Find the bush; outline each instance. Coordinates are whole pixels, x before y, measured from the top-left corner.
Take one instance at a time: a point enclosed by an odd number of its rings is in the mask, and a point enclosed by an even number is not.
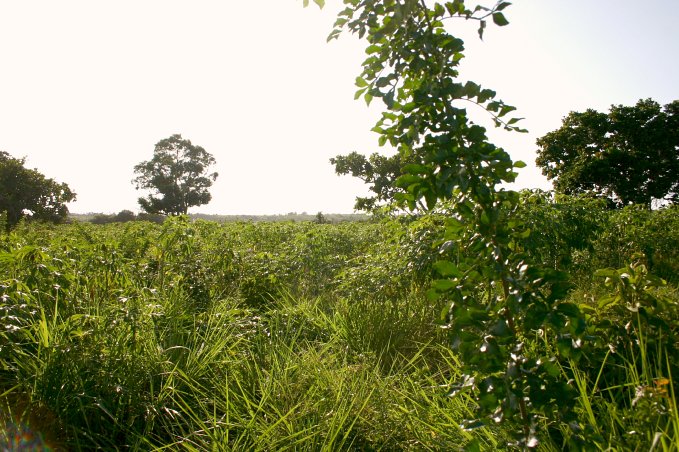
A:
[[[641,206],[628,206],[620,210],[611,212],[605,227],[594,242],[594,252],[593,261],[598,268],[607,267],[619,268],[630,262],[635,255],[642,254],[649,271],[671,281],[679,281],[679,207],[675,206],[666,207],[658,210],[650,210]]]

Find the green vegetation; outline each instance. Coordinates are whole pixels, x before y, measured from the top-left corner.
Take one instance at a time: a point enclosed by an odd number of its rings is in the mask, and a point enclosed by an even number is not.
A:
[[[45,221],[60,222],[64,221],[68,214],[67,203],[75,200],[76,196],[65,183],[59,183],[46,177],[35,169],[24,168],[25,160],[14,158],[5,152],[0,151],[0,229],[9,230],[25,218]]]
[[[439,226],[448,215],[436,214],[371,223],[216,223],[177,217],[163,223],[135,222],[110,224],[22,225],[0,241],[0,291],[3,327],[0,333],[0,389],[3,421],[7,443],[11,432],[22,431],[25,438],[41,433],[48,444],[72,450],[127,448],[142,450],[166,447],[194,450],[235,449],[370,449],[455,450],[464,444],[483,450],[500,449],[514,438],[513,424],[503,422],[469,430],[460,426],[477,408],[471,392],[450,398],[463,375],[459,352],[450,348],[449,329],[437,327],[446,302],[426,296],[438,266],[435,250],[442,244]],[[529,233],[518,247],[558,268],[578,276],[567,300],[586,311],[588,339],[577,351],[584,357],[560,356],[549,368],[575,391],[574,421],[582,431],[576,439],[568,427],[544,418],[536,424],[535,434],[545,451],[586,444],[623,450],[656,446],[675,451],[679,431],[674,382],[679,357],[675,348],[679,300],[675,278],[669,286],[652,273],[673,277],[679,264],[679,213],[675,208],[658,211],[631,208],[612,212],[587,200],[564,198],[555,203],[546,193],[524,193],[521,214],[541,234]],[[524,341],[527,348],[562,347],[561,343],[537,333]],[[590,277],[592,268],[610,268]]]
[[[578,441],[589,444],[575,421],[577,394],[559,371],[556,363],[565,358],[578,360],[586,333],[586,319],[579,306],[566,300],[569,285],[567,273],[549,267],[521,248],[521,241],[531,233],[516,211],[520,205],[520,193],[502,188],[502,183],[513,183],[523,162],[513,162],[508,153],[488,141],[485,128],[471,121],[463,105],[475,105],[486,111],[495,124],[509,131],[522,131],[510,115],[516,109],[496,99],[496,93],[472,81],[460,81],[459,65],[464,56],[464,42],[451,34],[445,23],[453,18],[477,21],[479,37],[483,35],[488,19],[500,26],[508,25],[503,11],[511,4],[502,1],[489,8],[478,6],[469,10],[463,1],[440,3],[379,1],[352,1],[339,15],[330,39],[346,31],[365,38],[368,45],[361,75],[356,79],[357,97],[382,100],[384,112],[373,130],[380,135],[377,143],[393,145],[405,164],[393,185],[401,190],[393,194],[396,206],[414,211],[434,211],[445,208],[447,218],[437,227],[444,241],[435,266],[438,275],[426,296],[445,304],[443,320],[449,332],[451,345],[460,361],[460,374],[450,394],[473,400],[472,408],[462,423],[468,430],[499,423],[514,433],[501,443],[529,449],[539,445],[539,425],[544,422],[567,428],[564,434],[572,445]],[[547,340],[544,344],[529,341],[537,334]],[[466,448],[478,448],[478,442],[471,441]]]
[[[600,200],[503,189],[524,165],[488,141],[485,128],[469,120],[464,104],[483,108],[498,127],[520,132],[512,107],[495,98],[495,92],[457,77],[465,45],[443,26],[450,19],[475,20],[481,37],[488,21],[504,27],[507,2],[468,9],[462,0],[430,4],[414,0],[346,0],[330,39],[347,30],[369,41],[356,97],[384,102],[384,114],[373,130],[399,153],[393,158],[349,156],[333,158],[338,173],[356,175],[371,184],[374,197],[358,200],[360,208],[415,212],[370,223],[330,224],[321,212],[308,223],[214,223],[175,216],[155,225],[125,211],[99,223],[58,226],[21,224],[0,242],[0,293],[4,328],[0,332],[0,395],[5,448],[26,447],[32,432],[43,431],[48,442],[70,449],[321,450],[494,450],[498,449],[589,450],[678,450],[679,428],[674,377],[679,371],[677,350],[679,217],[675,206],[652,212],[646,194],[638,204],[612,211]],[[213,161],[205,151],[175,136],[158,143],[154,160],[136,166],[138,187],[155,189],[164,197],[139,200],[147,212],[177,215],[209,200],[207,189],[217,174],[203,174]]]
[[[369,158],[355,152],[345,155],[339,155],[330,159],[330,163],[334,165],[336,174],[341,175],[350,174],[368,184],[375,196],[367,197],[357,197],[354,209],[360,211],[378,212],[382,209],[386,210],[384,204],[388,204],[393,201],[394,195],[400,191],[394,184],[395,180],[402,174],[403,168],[408,161],[402,161],[403,157],[399,153],[387,158],[377,153],[373,153]]]
[[[369,215],[360,213],[348,214],[322,213],[310,214],[306,212],[290,212],[285,214],[255,215],[228,215],[195,213],[189,214],[189,218],[223,223],[224,222],[295,222],[314,221],[318,222],[319,218],[318,215],[321,214],[325,222],[336,223],[351,221],[366,221],[370,219]],[[143,213],[135,214],[128,210],[123,210],[115,214],[104,214],[98,213],[78,214],[72,213],[68,215],[70,219],[76,221],[86,221],[98,224],[133,221],[149,221],[162,223],[166,217],[159,215],[155,215]]]
[[[676,203],[679,195],[679,100],[662,107],[652,99],[641,100],[634,106],[613,105],[608,114],[589,109],[584,113],[572,112],[563,119],[562,127],[549,133],[537,140],[539,148],[536,162],[548,179],[554,179],[555,190],[568,194],[579,194],[588,193],[608,198],[610,202],[625,205],[632,203],[644,204],[650,206],[653,199]]]
[[[584,394],[572,381],[583,381],[575,369],[589,365],[586,349],[605,333],[591,330],[593,319],[585,305],[569,298],[573,280],[557,261],[544,261],[526,241],[532,236],[531,216],[520,215],[524,204],[519,193],[503,188],[517,177],[515,170],[526,165],[512,160],[507,152],[488,141],[485,128],[470,120],[465,105],[474,105],[484,110],[495,125],[509,131],[523,132],[516,124],[521,119],[509,116],[516,109],[496,99],[496,93],[472,81],[460,81],[459,67],[465,51],[464,42],[452,34],[454,20],[475,21],[481,38],[489,21],[501,27],[509,24],[504,14],[510,2],[498,1],[490,7],[468,7],[463,0],[446,2],[346,0],[329,40],[346,31],[366,40],[366,58],[356,82],[357,96],[369,103],[378,98],[382,103],[383,115],[372,130],[379,135],[378,144],[391,144],[399,156],[382,162],[349,155],[334,159],[338,173],[352,173],[370,183],[376,196],[363,203],[388,200],[394,207],[419,212],[444,212],[444,219],[435,228],[442,240],[433,266],[435,273],[426,297],[433,302],[445,303],[442,320],[459,363],[459,375],[452,386],[451,396],[471,400],[470,409],[461,424],[471,431],[496,425],[509,434],[499,440],[503,446],[533,449],[558,431],[568,447],[594,448],[608,441],[595,430],[587,430],[578,420],[578,410]],[[609,270],[596,273],[622,281],[612,304],[627,304],[629,310],[640,311],[639,303],[629,299],[647,300],[653,308],[666,303],[648,292],[659,283],[646,275],[646,266],[635,261],[630,267],[617,272]],[[643,187],[665,178],[645,173]],[[676,162],[676,155],[671,155],[660,168],[667,172]],[[587,239],[576,235],[563,237],[567,245]],[[464,445],[467,450],[480,448],[477,438]],[[552,258],[572,258],[559,249]],[[649,148],[654,148],[653,140],[665,141],[662,136],[652,135]],[[634,295],[626,294],[627,283],[632,285]],[[669,144],[669,154],[676,154],[675,144]],[[585,221],[584,229],[597,222]],[[548,229],[562,227],[554,222]],[[659,318],[660,308],[651,317]],[[668,176],[674,185],[677,177]],[[563,214],[574,213],[567,207]]]
[[[134,180],[137,189],[151,190],[159,196],[151,194],[138,199],[139,204],[146,213],[153,214],[175,215],[186,214],[189,207],[202,205],[210,202],[211,196],[209,189],[218,176],[217,172],[208,173],[211,166],[215,164],[215,160],[213,156],[200,146],[193,145],[190,140],[184,139],[178,133],[158,142],[155,146],[152,160],[141,162],[134,167],[134,172],[138,175]]]

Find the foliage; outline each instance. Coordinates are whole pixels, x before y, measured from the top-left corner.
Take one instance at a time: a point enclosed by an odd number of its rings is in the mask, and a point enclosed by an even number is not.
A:
[[[679,208],[672,206],[653,211],[647,210],[645,206],[633,205],[610,213],[604,227],[593,241],[594,253],[592,257],[596,268],[613,267],[618,269],[642,255],[644,259],[646,267],[655,274],[661,277],[674,282],[678,281],[679,261]]]
[[[320,210],[316,215],[314,221],[315,223],[320,224],[325,224],[330,222],[326,217]]]
[[[591,272],[592,268],[579,268],[583,255],[589,261],[599,235],[605,231],[611,214],[604,200],[588,197],[562,195],[536,190],[526,190],[521,193],[521,202],[512,219],[522,223],[526,237],[520,241],[521,246],[534,260],[557,270],[576,272],[581,276]]]
[[[424,400],[432,397],[432,389],[404,395],[408,388],[433,387],[444,382],[449,368],[438,376],[421,373],[419,363],[423,358],[416,341],[426,339],[420,332],[432,332],[425,317],[412,315],[418,308],[415,298],[401,303],[410,310],[392,310],[389,317],[403,327],[398,343],[390,324],[383,322],[383,305],[344,303],[332,296],[332,281],[368,247],[381,246],[375,236],[379,225],[249,224],[191,223],[181,216],[160,226],[141,222],[105,225],[72,224],[68,228],[8,236],[0,260],[3,329],[0,333],[0,392],[26,400],[24,410],[54,413],[56,427],[50,439],[70,448],[153,448],[189,441],[197,450],[218,443],[229,449],[270,445],[309,449],[377,444],[400,448],[409,442],[422,443],[436,430],[439,444],[455,445],[463,434],[443,423],[429,425],[438,416],[406,416],[399,404],[431,412]],[[280,275],[281,289],[296,296],[274,293],[252,311],[240,284],[245,280],[259,280],[268,267]],[[434,357],[450,358],[447,349],[432,344],[428,352],[431,368],[437,365]],[[12,401],[6,401],[19,422],[25,412]],[[300,293],[321,294],[323,298],[298,298]],[[41,430],[45,427],[37,422],[30,425]],[[268,252],[267,261],[258,257]]]
[[[665,281],[649,273],[642,259],[620,269],[603,269],[596,272],[596,276],[604,278],[609,294],[597,299],[596,319],[591,324],[592,328],[607,330],[596,332],[597,340],[607,341],[607,345],[598,348],[618,351],[628,359],[642,358],[652,363],[653,368],[663,368],[665,356],[642,356],[648,351],[666,349],[658,346],[661,341],[670,344],[675,342],[675,336],[679,330],[679,305],[675,300],[663,293],[662,289],[668,285]],[[679,372],[679,354],[674,350],[667,347],[666,351],[670,353],[669,360],[671,373]],[[616,378],[609,373],[602,378]],[[629,346],[633,346],[632,350],[623,350]]]
[[[401,191],[395,185],[396,179],[400,176],[406,163],[411,163],[399,153],[387,158],[375,152],[367,158],[360,154],[353,152],[346,155],[339,155],[329,160],[335,166],[335,170],[338,175],[344,175],[349,174],[362,180],[370,185],[370,189],[375,195],[371,197],[357,197],[354,209],[361,211],[376,211],[382,204],[391,202],[397,192]]]
[[[515,213],[515,220],[520,218],[526,236],[518,242],[521,248],[535,260],[555,269],[570,272],[579,286],[584,287],[592,282],[595,268],[621,268],[641,256],[650,272],[669,281],[676,282],[679,258],[679,209],[673,205],[652,211],[641,205],[633,205],[614,210],[609,209],[605,200],[597,198],[556,194],[535,190],[522,192],[521,203]]]
[[[254,223],[220,224],[174,216],[160,225],[140,221],[97,226],[84,223],[56,227],[25,225],[0,238],[0,319],[0,402],[14,424],[37,412],[53,413],[54,440],[72,449],[329,450],[496,450],[506,448],[557,450],[677,449],[679,430],[675,391],[678,290],[648,272],[643,259],[675,264],[676,209],[606,211],[599,201],[506,191],[497,185],[514,179],[517,166],[504,151],[487,142],[483,128],[468,121],[465,110],[452,104],[468,101],[485,107],[501,125],[513,130],[517,119],[503,119],[512,108],[493,100],[494,93],[456,79],[463,43],[447,33],[443,20],[461,18],[479,21],[481,35],[487,19],[504,26],[506,2],[470,11],[461,0],[432,5],[412,0],[348,1],[336,24],[368,38],[370,47],[358,91],[367,101],[381,96],[387,108],[377,132],[414,163],[402,166],[395,201],[420,213],[374,223]],[[574,266],[574,254],[597,260],[606,255],[621,256],[654,240],[659,244],[629,266],[598,272],[607,280],[575,291],[564,270]],[[635,220],[622,241],[608,240],[629,217]]]
[[[520,200],[519,193],[496,188],[500,183],[513,181],[522,163],[513,163],[505,151],[488,142],[484,128],[470,121],[465,109],[456,105],[467,102],[487,110],[495,124],[509,130],[522,130],[515,125],[519,118],[505,119],[514,108],[494,99],[496,93],[471,81],[459,82],[458,68],[465,47],[462,40],[450,34],[444,23],[452,19],[477,20],[481,37],[489,19],[501,26],[508,23],[503,13],[509,2],[498,2],[491,8],[479,6],[469,10],[462,1],[428,4],[414,0],[403,1],[346,1],[347,8],[339,14],[331,39],[345,29],[369,41],[362,73],[357,79],[358,95],[368,102],[380,97],[386,109],[374,130],[380,135],[379,145],[388,143],[397,149],[403,161],[408,160],[395,184],[404,191],[393,194],[395,199],[411,209],[433,209],[442,201],[447,201],[449,215],[442,235],[441,260],[434,265],[441,277],[433,282],[429,297],[449,301],[442,320],[449,329],[453,346],[461,361],[462,377],[450,393],[471,398],[477,407],[465,426],[469,429],[501,421],[516,426],[516,437],[509,442],[522,447],[535,447],[539,442],[537,424],[540,418],[567,425],[573,418],[575,393],[558,371],[557,359],[578,358],[584,322],[577,305],[563,301],[569,289],[565,274],[531,261],[516,245],[526,236],[526,229],[514,215]],[[540,332],[549,336],[560,345],[557,349],[529,346],[526,340]]]
[[[159,197],[151,194],[144,198],[139,198],[139,204],[145,212],[152,214],[178,215],[187,213],[189,207],[210,203],[211,196],[208,190],[219,174],[215,172],[209,173],[209,167],[215,164],[215,158],[199,146],[192,144],[190,140],[183,139],[180,135],[176,134],[162,140],[155,145],[153,157],[150,161],[144,161],[135,166],[134,170],[138,175],[134,180],[137,189],[146,189],[155,191]]]
[[[597,235],[606,226],[607,214],[588,216],[588,211],[602,212],[596,201],[557,202],[543,208],[528,206],[518,193],[496,188],[502,182],[512,182],[521,163],[513,164],[507,153],[486,141],[485,129],[469,121],[465,110],[454,105],[464,100],[487,109],[496,124],[515,131],[517,119],[503,119],[513,108],[493,99],[496,94],[471,82],[459,83],[457,66],[463,55],[463,42],[450,34],[443,21],[456,18],[477,19],[481,37],[490,16],[497,25],[508,24],[502,12],[510,3],[498,2],[494,7],[467,9],[462,1],[428,4],[416,1],[352,2],[340,14],[330,39],[345,29],[369,41],[356,95],[369,102],[379,97],[387,110],[373,130],[380,134],[379,145],[388,143],[399,151],[392,169],[378,180],[365,158],[352,153],[339,161],[345,173],[351,172],[373,184],[378,199],[391,196],[409,209],[441,210],[447,215],[439,253],[442,259],[433,265],[441,278],[434,280],[428,296],[433,300],[448,300],[442,321],[450,333],[453,349],[460,360],[462,379],[452,386],[451,395],[466,396],[475,403],[474,415],[462,425],[469,429],[496,423],[506,424],[517,433],[508,444],[530,449],[561,434],[569,445],[589,448],[600,442],[601,437],[578,423],[578,392],[564,366],[577,366],[583,354],[586,324],[579,302],[569,300],[570,283],[567,274],[559,270],[572,265],[573,254],[594,252]],[[670,159],[663,161],[671,168],[676,160],[673,143]],[[678,180],[664,175],[656,179]],[[659,132],[666,124],[652,127]],[[473,441],[468,448],[479,448]]]
[[[585,347],[584,359],[577,365],[573,364],[571,370],[582,392],[581,397],[583,405],[588,404],[590,420],[589,435],[601,448],[618,447],[623,450],[647,449],[648,445],[664,443],[666,451],[676,444],[676,425],[676,400],[674,396],[677,386],[672,377],[679,372],[679,355],[674,347],[679,329],[679,300],[676,293],[668,292],[666,282],[648,272],[642,257],[638,256],[633,263],[619,269],[610,268],[599,270],[594,274],[599,278],[605,278],[604,285],[606,292],[582,306],[588,313],[588,334],[592,339]],[[601,422],[591,422],[596,419],[591,404],[609,416],[601,416]],[[604,439],[603,432],[608,434],[608,440]]]
[[[0,240],[0,422],[8,420],[27,437],[41,432],[47,445],[64,449],[268,449],[318,450],[322,449],[459,450],[461,444],[477,445],[480,450],[497,450],[513,438],[517,427],[504,421],[469,431],[459,426],[477,410],[474,394],[464,391],[456,397],[443,397],[457,382],[464,381],[465,365],[450,347],[448,326],[436,329],[434,322],[448,301],[424,297],[432,279],[443,215],[366,223],[216,223],[173,217],[161,225],[145,222],[58,225],[25,224]],[[579,394],[573,411],[579,431],[541,419],[536,428],[546,450],[562,449],[566,437],[573,448],[579,439],[602,447],[650,449],[657,432],[667,451],[679,434],[673,390],[674,348],[679,292],[636,266],[611,273],[611,285],[591,289],[597,296],[572,292],[567,301],[583,306],[588,315],[587,334],[597,338],[583,343],[581,359],[559,359],[555,367]],[[525,348],[569,346],[546,332],[525,338]],[[641,309],[630,311],[626,300],[598,302],[619,293]],[[275,288],[266,284],[268,274],[275,276]],[[608,344],[615,345],[616,355],[609,353]],[[660,220],[666,212],[651,211]]]
[[[442,220],[434,216],[408,217],[382,221],[381,235],[376,238],[380,246],[368,250],[361,255],[354,258],[351,265],[345,268],[341,274],[340,281],[337,287],[339,293],[354,303],[364,303],[366,299],[373,303],[385,303],[397,299],[401,293],[406,293],[415,288],[426,287],[431,281],[434,263],[437,259],[436,248],[439,238],[437,228]]]
[[[62,222],[67,218],[68,212],[67,203],[75,200],[76,196],[65,183],[59,183],[46,177],[34,169],[24,168],[25,159],[18,159],[11,157],[8,153],[0,151],[0,212],[5,212],[5,228],[8,230],[14,227],[23,218],[28,218],[53,222]]]
[[[546,176],[553,180],[557,191],[570,194],[593,193],[623,205],[634,203],[650,206],[653,199],[662,199],[675,203],[679,194],[679,99],[662,107],[652,99],[641,100],[634,106],[612,105],[608,114],[589,109],[583,113],[573,112],[563,119],[562,127],[536,140],[539,147],[536,162]]]
[[[121,223],[132,221],[149,221],[158,223],[162,223],[165,217],[158,214],[151,214],[143,212],[137,215],[133,212],[129,210],[122,210],[116,214],[106,215],[108,214],[96,214],[88,220],[90,222],[94,224]]]

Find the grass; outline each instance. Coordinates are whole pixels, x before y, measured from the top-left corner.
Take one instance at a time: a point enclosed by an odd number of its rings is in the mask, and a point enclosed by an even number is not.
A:
[[[75,225],[5,237],[0,253],[3,328],[0,332],[0,424],[6,425],[0,444],[7,448],[16,432],[61,450],[123,449],[136,450],[457,450],[498,450],[511,438],[512,427],[501,423],[467,431],[459,426],[473,412],[466,396],[448,397],[450,386],[460,379],[460,364],[436,322],[441,308],[426,298],[427,278],[407,271],[410,257],[398,254],[400,244],[383,241],[383,231],[376,225],[218,225],[177,221],[161,226],[145,224],[101,226]],[[578,419],[585,437],[594,438],[601,450],[676,450],[679,427],[673,378],[674,358],[663,343],[640,334],[636,353],[609,353],[585,369],[582,363],[563,363],[563,371],[579,391]],[[559,450],[566,445],[557,436],[542,435],[541,450]]]

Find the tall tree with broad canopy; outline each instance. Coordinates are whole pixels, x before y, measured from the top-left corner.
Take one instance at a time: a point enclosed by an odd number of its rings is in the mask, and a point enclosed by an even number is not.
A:
[[[6,229],[10,230],[23,218],[27,218],[58,223],[62,222],[68,217],[68,210],[66,203],[76,200],[76,194],[64,183],[59,183],[52,179],[46,177],[35,169],[24,168],[25,158],[18,159],[5,152],[0,150],[0,214],[5,213],[6,217]]]
[[[539,147],[536,162],[546,176],[553,181],[556,191],[567,194],[591,193],[607,198],[618,205],[639,204],[650,206],[653,199],[660,199],[673,203],[679,201],[679,99],[662,107],[651,99],[641,100],[634,106],[612,105],[608,114],[589,109],[584,112],[572,112],[563,119],[562,127],[536,140]]]
[[[150,214],[180,215],[187,213],[189,207],[207,204],[211,199],[211,195],[208,191],[218,176],[217,172],[209,172],[210,167],[216,163],[214,157],[203,148],[192,144],[190,140],[184,139],[178,133],[158,142],[155,146],[153,157],[150,161],[143,161],[134,167],[134,172],[139,175],[133,180],[137,189],[151,190],[155,192],[144,197],[139,197],[138,201],[143,210]]]

